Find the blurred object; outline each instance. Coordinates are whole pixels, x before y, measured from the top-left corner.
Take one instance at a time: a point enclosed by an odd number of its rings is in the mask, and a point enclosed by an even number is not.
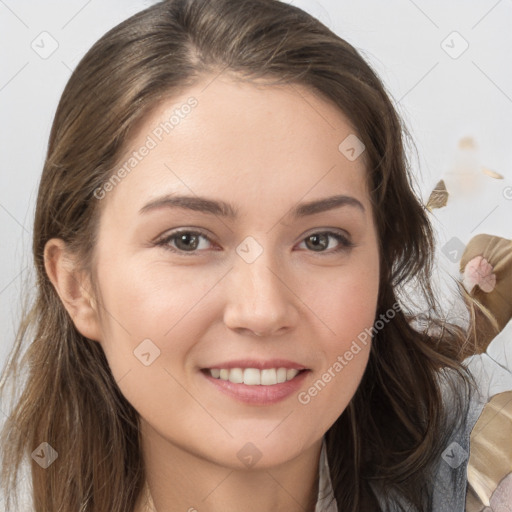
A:
[[[512,512],[512,391],[495,395],[485,406],[471,434],[470,443],[470,457],[467,470],[468,476],[468,485],[466,499],[466,512]]]
[[[487,309],[496,321],[497,328],[500,332],[512,317],[512,240],[507,239],[487,234],[479,234],[472,238],[466,246],[460,261],[460,271],[463,275],[463,283],[469,294]],[[497,333],[489,321],[482,312],[477,311],[475,319],[477,330],[479,334],[479,351],[483,352]]]
[[[431,211],[436,208],[441,208],[447,205],[448,198],[449,194],[448,194],[444,180],[440,180],[435,187],[431,193],[428,201],[426,207]]]
[[[492,292],[496,285],[496,276],[493,272],[493,268],[486,259],[479,255],[469,261],[464,269],[463,278],[463,284],[468,292],[471,293],[476,285],[484,292],[488,293]]]
[[[483,168],[482,171],[486,175],[496,179],[504,179],[504,177],[500,174],[492,170],[485,168]]]
[[[455,199],[466,199],[476,200],[482,191],[489,179],[503,179],[502,175],[481,165],[480,158],[476,143],[472,137],[463,137],[458,144],[458,149],[452,167],[435,186],[430,195],[426,206],[431,211],[437,208],[441,208],[447,205],[449,196]]]

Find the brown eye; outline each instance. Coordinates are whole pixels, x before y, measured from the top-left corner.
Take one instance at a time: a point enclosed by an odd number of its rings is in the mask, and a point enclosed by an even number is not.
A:
[[[186,234],[175,235],[175,241],[176,247],[181,250],[189,251],[190,250],[194,250],[198,247],[199,243],[198,237],[196,234],[184,233]]]
[[[310,236],[306,238],[306,245],[310,248],[315,251],[321,251],[326,248],[329,244],[328,236],[325,234],[316,234]],[[308,245],[308,241],[310,242]]]
[[[341,234],[327,231],[329,232],[321,232],[310,235],[303,240],[307,248],[315,252],[323,252],[334,253],[339,251],[346,250],[354,246],[354,245],[348,238]],[[335,239],[338,243],[333,250],[326,251],[330,244],[330,239]]]
[[[183,254],[187,253],[192,255],[208,248],[208,244],[211,243],[207,236],[200,232],[186,230],[182,230],[177,232],[172,233],[156,243],[156,245],[161,246],[170,251]],[[204,243],[202,243],[202,239],[206,241],[206,248]]]

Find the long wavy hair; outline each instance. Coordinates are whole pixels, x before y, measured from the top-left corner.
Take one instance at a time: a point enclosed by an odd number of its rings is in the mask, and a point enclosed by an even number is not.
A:
[[[461,358],[472,350],[472,330],[449,323],[443,316],[430,283],[434,251],[434,238],[427,212],[416,194],[406,155],[407,132],[383,84],[356,49],[310,15],[293,6],[277,0],[165,0],[138,13],[110,30],[87,52],[70,77],[56,111],[38,193],[33,234],[33,252],[36,274],[36,295],[27,308],[2,377],[1,392],[12,383],[16,398],[1,433],[2,480],[7,508],[16,494],[22,462],[29,464],[35,510],[39,512],[132,512],[145,483],[138,414],[118,389],[100,344],[79,334],[46,274],[43,255],[46,242],[53,237],[63,239],[92,277],[91,256],[95,243],[101,202],[93,195],[115,171],[133,127],[164,98],[183,91],[205,76],[228,72],[244,82],[263,78],[270,84],[302,84],[333,103],[348,117],[366,147],[367,174],[379,239],[381,275],[377,316],[390,310],[399,301],[402,307],[385,327],[374,334],[368,366],[354,398],[325,436],[334,494],[340,511],[378,510],[375,488],[384,496],[399,493],[419,510],[427,510],[431,501],[430,477],[454,425],[443,401],[439,375],[442,368],[453,370],[463,391],[469,389]],[[29,455],[44,441],[58,448],[58,462],[43,470]],[[420,308],[411,308],[404,290],[413,286]]]

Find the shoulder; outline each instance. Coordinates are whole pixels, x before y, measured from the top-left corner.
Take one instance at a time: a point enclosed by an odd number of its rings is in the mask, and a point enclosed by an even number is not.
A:
[[[455,394],[465,405],[465,413],[461,415],[458,428],[453,431],[449,443],[441,456],[434,484],[434,499],[436,504],[433,509],[441,511],[466,510],[470,512],[479,512],[492,505],[492,501],[512,500],[512,324],[512,320],[505,327],[491,342],[484,353],[471,356],[464,361],[471,380],[465,402],[463,393],[454,383],[455,379],[445,379],[442,386],[444,398],[450,408],[456,401]],[[487,510],[502,510],[498,507]]]
[[[467,371],[467,380],[453,370],[443,370],[438,373],[439,384],[448,415],[449,431],[439,433],[446,438],[445,446],[433,471],[430,482],[431,502],[430,509],[439,512],[478,512],[483,511],[485,507],[504,500],[508,503],[512,502],[512,323],[511,320],[482,354],[474,355],[464,360],[464,366]],[[398,509],[388,506],[382,509],[390,512],[401,509],[397,502]],[[469,502],[476,503],[475,495],[482,507],[472,506]],[[486,510],[503,510],[498,507]]]
[[[478,390],[481,412],[471,432],[470,445],[470,453],[467,468],[468,490],[466,500],[466,512],[479,512],[483,510],[509,510],[508,506],[512,503],[512,320],[505,327],[493,340],[484,353],[468,358],[468,367],[474,376]]]

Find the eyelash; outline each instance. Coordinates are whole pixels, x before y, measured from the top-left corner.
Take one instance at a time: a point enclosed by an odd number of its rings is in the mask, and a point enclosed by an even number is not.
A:
[[[170,242],[181,235],[185,234],[198,235],[206,239],[211,243],[212,243],[208,236],[204,233],[200,231],[195,231],[186,229],[182,229],[174,232],[171,234],[160,240],[155,242],[155,245],[180,255],[191,256],[197,255],[197,253],[202,251],[195,250],[191,251],[185,251],[175,248],[170,245]],[[303,239],[301,243],[307,239],[315,235],[328,235],[328,236],[336,239],[339,243],[338,247],[333,250],[327,251],[307,251],[318,254],[334,254],[351,249],[356,245],[342,234],[331,231],[319,231],[310,234]]]

